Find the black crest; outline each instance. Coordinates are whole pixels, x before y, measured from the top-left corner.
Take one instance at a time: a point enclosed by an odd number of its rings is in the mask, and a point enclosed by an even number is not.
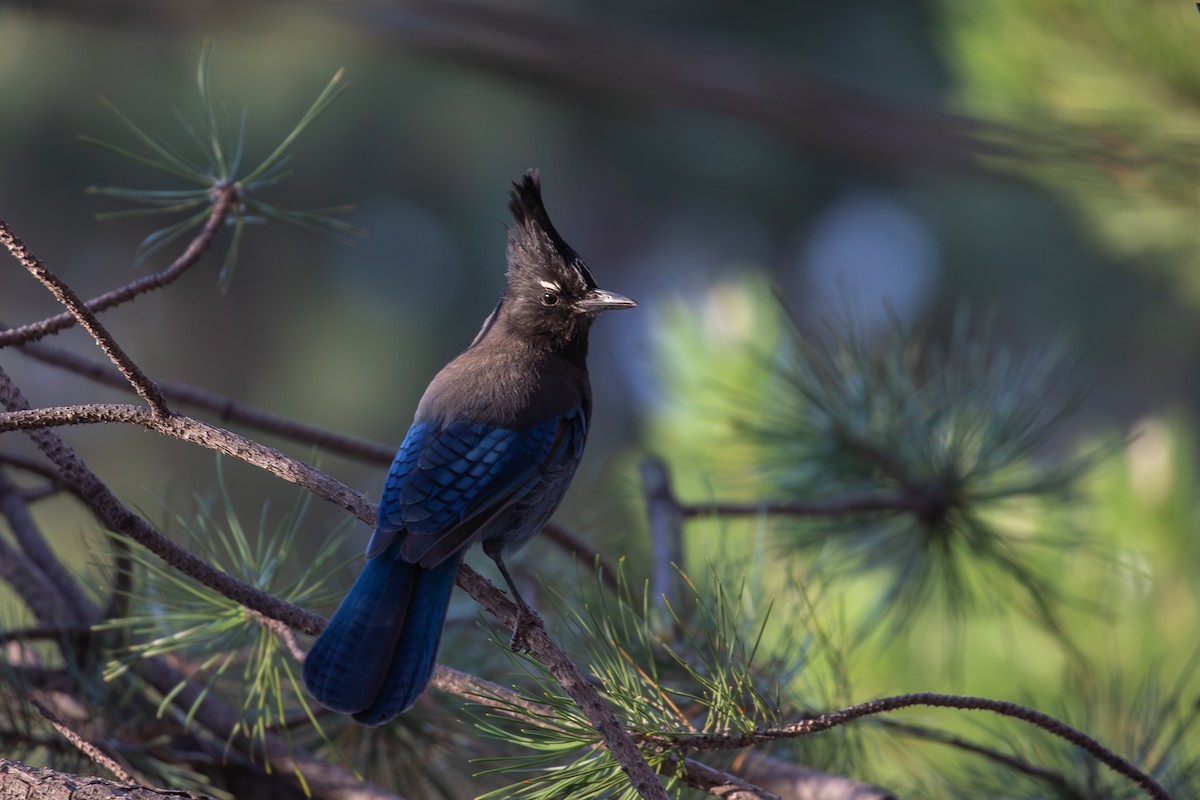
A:
[[[580,257],[563,239],[552,224],[542,199],[539,176],[536,169],[529,169],[519,182],[514,182],[509,201],[509,208],[515,224],[515,228],[509,230],[510,252],[510,270],[524,266],[539,264],[544,268],[551,265],[561,270],[578,272],[586,289],[593,289],[597,285],[589,269]]]

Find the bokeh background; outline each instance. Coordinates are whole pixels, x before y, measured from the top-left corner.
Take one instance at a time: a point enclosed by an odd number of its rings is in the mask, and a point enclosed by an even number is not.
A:
[[[132,139],[99,96],[159,135],[186,143],[175,114],[200,119],[194,72],[204,41],[214,43],[213,91],[234,118],[246,106],[251,151],[261,156],[290,128],[337,69],[345,67],[351,87],[295,146],[295,175],[263,197],[287,209],[353,204],[345,218],[369,234],[351,246],[277,224],[248,230],[232,287],[220,293],[214,254],[175,286],[104,315],[115,334],[150,375],[201,385],[277,413],[383,442],[399,442],[427,380],[469,341],[501,290],[507,186],[528,167],[540,167],[547,204],[560,231],[589,262],[601,285],[638,299],[641,308],[600,320],[592,339],[596,414],[588,455],[561,516],[588,537],[639,557],[638,458],[687,438],[668,425],[664,308],[691,307],[714,328],[752,330],[738,286],[772,284],[795,317],[815,331],[851,303],[867,326],[887,330],[889,314],[938,340],[962,306],[994,321],[997,337],[1021,351],[1064,339],[1094,386],[1086,406],[1046,456],[1051,459],[1103,440],[1121,442],[1085,484],[1089,527],[1137,568],[1137,647],[1171,653],[1161,665],[1182,664],[1199,623],[1195,443],[1200,395],[1200,14],[1186,2],[1095,3],[1075,0],[859,1],[838,3],[520,2],[476,6],[436,3],[0,3],[0,213],[40,258],[88,297],[170,261],[171,249],[136,268],[133,251],[157,221],[97,222],[95,214],[124,206],[82,190],[105,185],[171,187],[149,171],[77,140],[80,133],[128,146]],[[148,512],[211,489],[215,469],[209,453],[133,430],[77,429],[68,437],[123,498]],[[0,361],[36,406],[125,398],[5,349]],[[0,260],[0,321],[13,326],[57,311],[52,299],[13,262]],[[903,650],[880,673],[864,668],[864,693],[918,687],[930,664]],[[381,470],[269,439],[374,496]],[[227,464],[236,499],[251,508],[292,491],[248,468]],[[67,508],[52,512],[63,546],[85,568],[91,520]],[[1002,665],[975,684],[953,669],[938,683],[1004,693],[1013,675]],[[337,512],[315,508],[310,521],[314,538],[334,524]],[[87,338],[73,330],[55,343],[93,354]],[[349,536],[347,557],[363,546],[366,530]],[[548,555],[535,543],[522,568]]]

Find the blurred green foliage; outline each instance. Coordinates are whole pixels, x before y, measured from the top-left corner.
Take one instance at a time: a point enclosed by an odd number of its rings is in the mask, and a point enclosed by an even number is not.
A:
[[[664,309],[656,347],[666,397],[647,424],[647,447],[669,456],[682,502],[721,500],[826,500],[889,483],[885,469],[847,483],[843,463],[855,464],[856,451],[836,431],[859,414],[861,404],[848,396],[824,407],[810,385],[794,382],[798,359],[808,372],[852,349],[835,386],[859,386],[874,406],[902,394],[914,405],[906,415],[895,408],[872,419],[869,433],[891,460],[935,466],[937,449],[904,438],[925,425],[951,432],[958,413],[979,432],[995,428],[1016,443],[1022,434],[1010,424],[1025,403],[1047,417],[1018,424],[1037,432],[1037,446],[1010,452],[1012,459],[977,463],[974,481],[1019,487],[999,503],[985,490],[963,494],[961,515],[983,519],[982,526],[950,521],[937,538],[921,539],[922,523],[895,516],[849,516],[817,521],[772,517],[691,521],[685,540],[686,563],[693,572],[711,564],[726,583],[748,578],[758,597],[774,604],[759,657],[784,658],[771,645],[796,622],[824,634],[826,666],[785,687],[785,696],[802,706],[813,703],[809,682],[820,674],[852,698],[933,689],[1015,699],[1053,712],[1137,758],[1183,797],[1200,790],[1200,673],[1194,632],[1200,613],[1198,573],[1195,433],[1178,414],[1143,419],[1118,449],[1100,432],[1071,443],[1049,434],[1071,421],[1051,392],[1064,375],[1043,375],[1044,357],[1009,355],[972,344],[973,358],[936,361],[917,338],[878,337],[871,345],[832,325],[830,349],[789,342],[783,313],[761,279],[745,275]],[[919,720],[1059,770],[1083,794],[1059,796],[1034,780],[1014,797],[1127,797],[1129,786],[1077,753],[1011,726],[924,711]],[[890,787],[919,786],[920,797],[995,796],[1013,771],[926,743],[928,762],[908,763],[904,757],[864,758],[851,771]],[[909,369],[928,362],[934,386],[898,389],[878,382],[891,360],[906,353]],[[926,580],[959,587],[939,604],[925,605],[920,592],[896,590],[898,583]],[[881,630],[881,609],[900,626],[895,635],[861,640],[854,632]],[[1023,605],[1025,569],[1039,577],[1038,606]],[[815,412],[829,423],[819,432],[798,429],[792,419]],[[902,732],[898,741],[871,740],[885,753],[912,745]],[[1009,379],[994,383],[986,376],[999,358]],[[799,483],[778,480],[781,468],[807,477]],[[1002,552],[1004,568],[989,574],[985,563]],[[862,546],[848,562],[842,551]],[[879,525],[901,526],[881,536]]]
[[[1200,204],[1195,181],[1200,164],[1200,52],[1196,47],[1196,10],[1193,4],[1156,0],[1131,5],[1070,0],[989,0],[977,3],[945,3],[948,53],[961,82],[956,95],[965,110],[1008,125],[1008,140],[1031,159],[1019,170],[1054,189],[1081,211],[1097,239],[1143,269],[1157,270],[1169,275],[1192,306],[1200,305],[1200,231],[1194,223]]]

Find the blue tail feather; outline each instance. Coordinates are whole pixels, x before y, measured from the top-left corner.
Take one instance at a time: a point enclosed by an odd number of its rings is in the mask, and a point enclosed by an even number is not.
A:
[[[457,555],[431,568],[413,567],[414,587],[401,632],[395,644],[389,669],[372,705],[354,714],[354,719],[364,725],[380,725],[411,707],[429,683],[435,666],[445,619],[461,556]]]
[[[324,631],[314,643],[305,660],[302,678],[310,694],[321,704],[333,710],[353,714],[362,724],[379,724],[411,706],[426,687],[434,667],[444,619],[459,560],[455,558],[428,570],[399,558],[399,541],[378,556],[370,559]]]

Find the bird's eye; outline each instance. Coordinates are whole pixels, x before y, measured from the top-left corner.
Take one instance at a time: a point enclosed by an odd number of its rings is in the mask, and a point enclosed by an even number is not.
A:
[[[551,306],[556,305],[559,299],[558,295],[552,292],[547,292],[542,295],[542,303],[546,306]]]

